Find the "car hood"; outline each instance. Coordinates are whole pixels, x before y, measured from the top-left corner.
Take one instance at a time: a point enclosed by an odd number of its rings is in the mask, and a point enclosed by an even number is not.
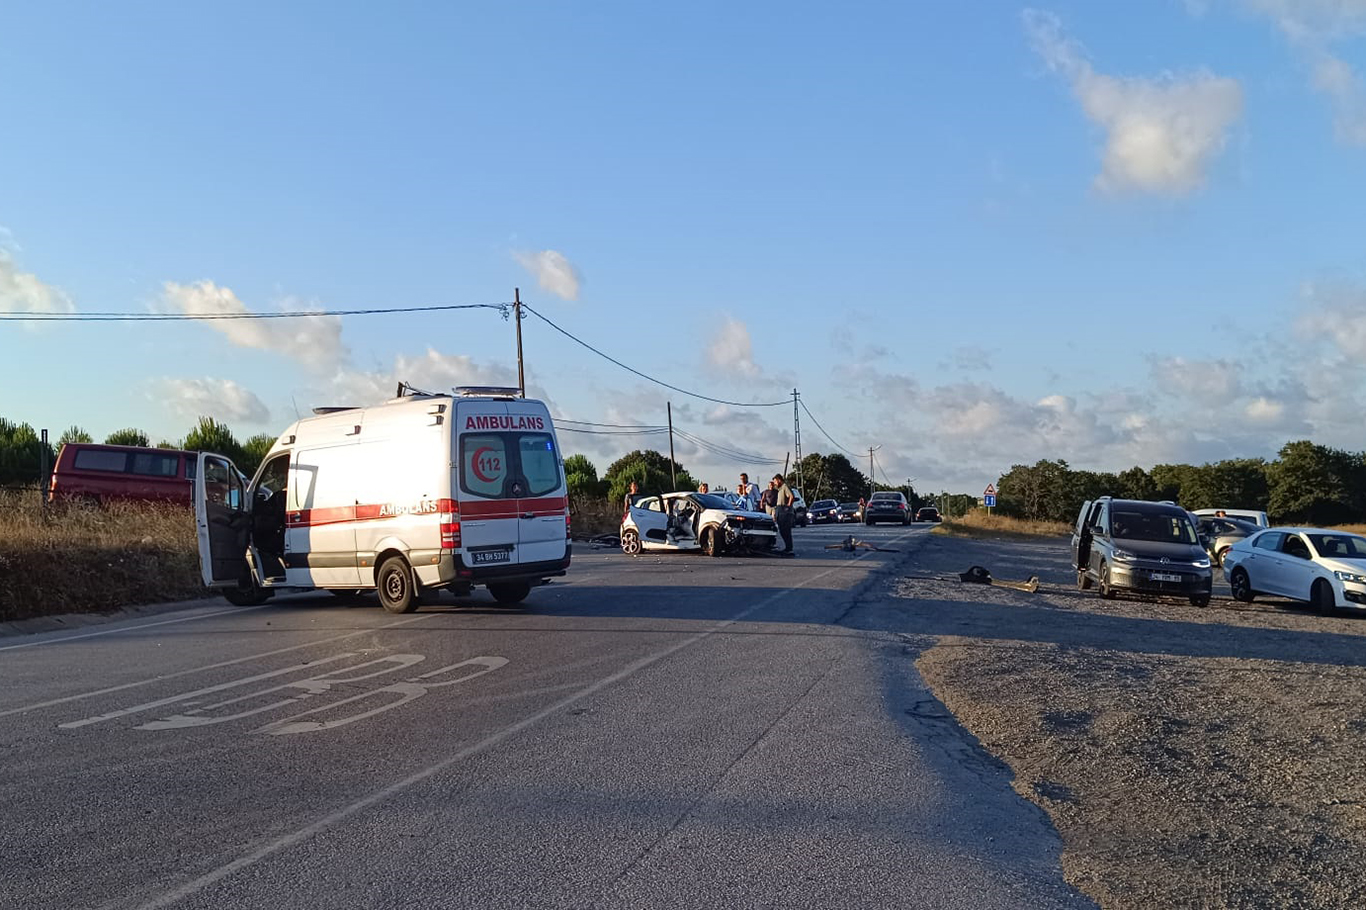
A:
[[[1321,558],[1316,561],[1318,565],[1329,571],[1340,571],[1357,575],[1366,575],[1366,560],[1357,560],[1334,558]]]
[[[768,519],[771,517],[766,513],[760,512],[731,509],[723,512],[724,516],[728,518],[735,517],[742,517],[748,519]]]
[[[1205,552],[1200,545],[1127,539],[1115,539],[1113,542],[1115,547],[1129,552],[1140,558],[1157,560],[1166,557],[1174,561],[1189,562],[1206,558]]]

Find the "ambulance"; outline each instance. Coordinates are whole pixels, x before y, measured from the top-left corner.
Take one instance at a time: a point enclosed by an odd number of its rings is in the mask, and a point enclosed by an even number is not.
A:
[[[195,477],[194,502],[203,581],[238,605],[260,604],[275,592],[326,589],[342,595],[375,590],[384,609],[397,614],[414,611],[423,595],[443,588],[463,597],[481,585],[501,604],[520,604],[533,588],[565,574],[571,559],[570,523],[563,463],[551,417],[545,403],[521,397],[515,388],[459,387],[452,395],[419,393],[401,384],[398,398],[370,408],[319,408],[284,431],[249,482],[223,454],[200,453]]]

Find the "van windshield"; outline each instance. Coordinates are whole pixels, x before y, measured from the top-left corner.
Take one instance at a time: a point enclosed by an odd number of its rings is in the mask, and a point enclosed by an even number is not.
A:
[[[1195,544],[1197,540],[1194,529],[1189,519],[1183,515],[1165,511],[1116,510],[1111,513],[1112,536],[1117,539],[1185,544]]]
[[[491,432],[465,434],[460,439],[460,487],[465,492],[485,498],[519,498],[547,496],[557,491],[561,485],[560,464],[553,436],[546,433]]]

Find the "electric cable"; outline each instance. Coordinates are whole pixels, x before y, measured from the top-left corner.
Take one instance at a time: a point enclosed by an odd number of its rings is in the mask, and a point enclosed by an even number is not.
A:
[[[142,322],[280,319],[314,317],[331,317],[482,309],[494,309],[507,314],[512,303],[452,304],[342,310],[222,313],[137,313],[115,312],[38,313],[23,311],[0,311],[0,321],[67,322]]]
[[[668,383],[640,371],[614,358],[564,329],[525,303],[521,303],[521,309],[532,314],[562,335],[601,357],[642,379],[684,395],[714,403],[738,407],[771,407],[782,406],[790,403],[790,398],[774,402],[744,402],[722,399],[694,392]]]
[[[861,458],[863,453],[858,453],[845,447],[836,441],[824,428],[811,412],[803,400],[799,399],[799,405],[817,428],[833,446],[856,458]]]

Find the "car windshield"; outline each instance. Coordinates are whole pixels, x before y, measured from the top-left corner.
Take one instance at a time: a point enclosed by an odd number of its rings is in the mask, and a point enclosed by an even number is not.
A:
[[[706,509],[718,509],[723,510],[735,508],[734,506],[724,498],[719,495],[707,493],[696,493],[691,496]]]
[[[1193,544],[1197,540],[1194,529],[1188,517],[1180,513],[1168,511],[1126,510],[1116,509],[1112,514],[1111,523],[1112,535],[1115,539],[1186,544]]]
[[[1309,533],[1307,535],[1317,553],[1323,558],[1340,559],[1366,559],[1366,539],[1355,535],[1336,533]]]

